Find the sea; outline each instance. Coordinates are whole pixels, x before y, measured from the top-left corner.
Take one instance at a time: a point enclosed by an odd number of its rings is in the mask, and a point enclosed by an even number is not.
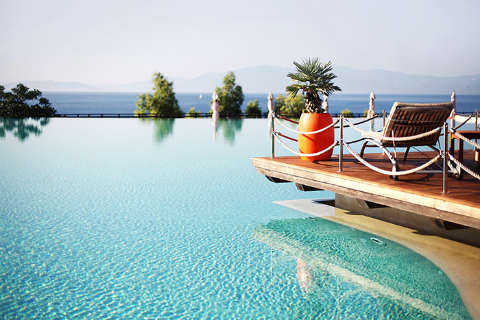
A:
[[[119,93],[75,92],[44,92],[43,96],[49,100],[58,113],[68,114],[69,113],[133,113],[136,107],[135,106],[139,93]],[[406,102],[428,103],[443,102],[450,101],[450,95],[424,95],[390,94],[376,94],[375,108],[378,113],[384,110],[388,112],[395,101]],[[335,114],[347,109],[354,113],[362,113],[368,108],[369,102],[369,93],[361,94],[349,94],[340,93],[329,96],[329,105],[330,113]],[[211,100],[211,93],[178,93],[176,96],[182,111],[187,112],[192,106],[199,112],[205,113],[210,110]],[[465,95],[457,94],[456,103],[458,113],[469,113],[480,109],[480,95]],[[260,108],[265,112],[267,111],[267,105],[268,93],[246,93],[242,109],[243,111],[249,101],[258,100]],[[274,94],[275,98],[279,94]]]

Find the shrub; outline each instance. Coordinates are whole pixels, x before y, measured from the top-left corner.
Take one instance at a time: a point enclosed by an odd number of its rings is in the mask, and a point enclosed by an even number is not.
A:
[[[303,97],[300,95],[293,97],[290,95],[286,97],[280,94],[277,97],[275,101],[275,112],[279,112],[280,114],[288,117],[299,118],[304,110],[305,108],[305,103]]]
[[[245,116],[247,117],[254,118],[261,117],[262,113],[259,107],[259,102],[257,98],[256,100],[250,101],[249,101],[245,110]]]
[[[194,118],[201,117],[201,113],[197,111],[196,111],[195,107],[191,107],[187,113],[186,112],[186,117],[189,118]]]
[[[349,109],[345,109],[341,111],[341,114],[346,118],[353,118],[354,116],[353,111],[352,113]]]

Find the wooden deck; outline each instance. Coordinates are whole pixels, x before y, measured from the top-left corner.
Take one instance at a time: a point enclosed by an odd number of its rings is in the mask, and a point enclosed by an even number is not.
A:
[[[338,172],[338,159],[335,155],[330,161],[321,161],[314,163],[302,160],[298,157],[277,157],[273,159],[268,157],[253,158],[253,164],[261,174],[288,182],[294,182],[301,185],[330,191],[352,197],[408,211],[413,213],[456,223],[480,229],[480,182],[466,174],[462,180],[458,180],[453,177],[447,178],[448,190],[447,194],[442,194],[442,174],[415,174],[399,177],[399,180],[394,180],[384,175],[375,172],[367,168],[348,155],[344,157],[343,172]],[[424,162],[428,154],[415,152],[410,154],[406,162],[399,161],[401,170],[407,169]],[[379,167],[391,170],[390,162],[386,161],[382,154],[368,154],[367,158]],[[469,151],[465,153],[465,159],[473,159],[473,151]],[[402,155],[398,154],[397,158],[402,160]],[[469,167],[473,166],[473,163],[466,163]]]

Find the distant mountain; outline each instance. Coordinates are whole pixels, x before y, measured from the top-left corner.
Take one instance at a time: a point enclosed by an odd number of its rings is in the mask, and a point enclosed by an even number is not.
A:
[[[445,77],[405,74],[405,73],[380,70],[360,70],[336,65],[334,72],[339,77],[335,80],[344,93],[367,93],[373,90],[379,94],[445,94],[454,90],[460,94],[480,94],[480,74],[454,77]],[[263,93],[271,91],[277,93],[284,92],[289,80],[286,75],[294,69],[292,68],[273,66],[258,66],[233,70],[236,76],[236,82],[241,85],[245,93]],[[26,86],[33,88],[37,88],[43,91],[95,91],[118,92],[148,92],[152,90],[152,84],[150,80],[146,80],[124,84],[100,85],[92,85],[76,82],[40,81],[23,81]],[[175,92],[212,92],[215,87],[221,86],[224,75],[229,71],[206,73],[191,79],[168,77],[174,84]],[[11,88],[17,84],[7,84],[6,88]]]
[[[244,92],[253,93],[263,93],[271,91],[276,92],[283,92],[288,84],[289,80],[286,76],[291,70],[287,68],[272,66],[256,66],[258,67],[241,68],[243,69],[232,70],[235,74],[237,83],[241,85]],[[177,79],[173,78],[175,90],[179,92],[211,92],[216,86],[221,86],[224,77],[228,71],[225,72],[207,73],[191,79]]]
[[[383,70],[359,70],[343,67],[337,67],[334,72],[338,75],[337,83],[345,93],[364,93],[373,90],[377,93],[386,94],[444,94],[449,93],[453,90],[460,94],[480,94],[480,74],[463,76],[449,77],[445,77],[405,74],[405,73],[387,71]]]
[[[367,93],[373,90],[380,94],[447,94],[454,90],[460,94],[480,94],[480,74],[467,76],[447,77],[416,75],[380,70],[361,70],[339,66],[334,68],[334,72],[338,77],[335,81],[342,89],[343,93]],[[263,93],[271,91],[277,93],[285,91],[285,87],[290,83],[286,75],[294,70],[290,68],[271,66],[258,66],[234,70],[238,83],[242,86],[244,92],[253,93]],[[179,92],[210,92],[217,86],[221,86],[223,78],[228,71],[221,73],[207,73],[192,79],[177,79],[173,78],[175,90]]]

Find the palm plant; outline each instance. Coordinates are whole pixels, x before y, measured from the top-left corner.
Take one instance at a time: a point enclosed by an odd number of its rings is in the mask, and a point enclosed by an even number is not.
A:
[[[287,92],[293,97],[297,95],[299,91],[302,91],[305,101],[306,113],[320,113],[325,111],[321,108],[322,100],[319,94],[320,93],[327,96],[331,93],[337,91],[341,91],[340,87],[334,85],[333,81],[337,76],[331,72],[333,68],[331,62],[323,64],[316,58],[309,58],[302,61],[302,63],[294,62],[296,68],[296,72],[290,73],[287,76],[296,82],[286,87]]]

